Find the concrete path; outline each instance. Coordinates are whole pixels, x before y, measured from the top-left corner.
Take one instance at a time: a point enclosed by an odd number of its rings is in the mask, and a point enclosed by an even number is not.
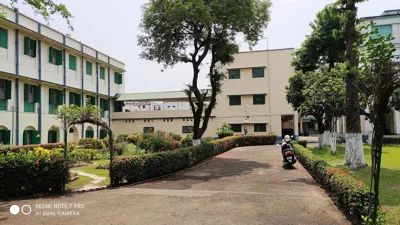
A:
[[[73,170],[73,169],[69,172],[76,173],[79,175],[89,177],[93,179],[94,180],[84,186],[83,188],[79,189],[78,190],[78,191],[85,190],[90,190],[90,189],[102,187],[102,186],[98,184],[107,178],[103,177],[88,173],[77,170]]]
[[[195,168],[158,180],[136,186],[93,192],[72,194],[67,196],[44,198],[6,202],[0,202],[0,224],[138,224],[142,225],[153,224],[177,224],[211,224],[286,225],[331,225],[350,224],[335,206],[322,189],[317,186],[314,181],[301,165],[297,165],[297,170],[284,170],[281,166],[281,159],[279,147],[275,146],[249,147],[237,148],[220,155],[215,159]],[[27,204],[32,208],[32,214],[11,216],[9,209],[13,204],[21,206]],[[65,207],[58,210],[54,207]],[[30,208],[25,207],[24,213]]]

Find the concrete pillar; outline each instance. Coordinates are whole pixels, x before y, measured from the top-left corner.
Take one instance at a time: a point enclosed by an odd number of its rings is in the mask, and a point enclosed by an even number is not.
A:
[[[343,126],[343,131],[342,129],[344,135],[346,132],[346,117],[342,117],[343,123],[342,122]]]
[[[298,125],[299,121],[298,117],[299,115],[298,116],[298,111],[295,111],[294,118],[294,136],[295,140],[298,140],[299,134],[299,129]]]
[[[300,118],[300,134],[301,132],[304,136],[303,122],[302,118]]]

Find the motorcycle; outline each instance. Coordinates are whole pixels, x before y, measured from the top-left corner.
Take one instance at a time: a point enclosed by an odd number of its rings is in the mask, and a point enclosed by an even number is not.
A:
[[[283,162],[283,166],[292,167],[297,161],[296,157],[295,156],[293,146],[291,142],[287,142],[287,143],[282,144],[281,149],[282,147]]]

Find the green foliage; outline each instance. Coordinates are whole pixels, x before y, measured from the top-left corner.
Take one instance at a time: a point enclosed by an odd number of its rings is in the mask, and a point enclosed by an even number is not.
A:
[[[224,122],[221,128],[218,128],[217,134],[220,139],[225,138],[223,137],[233,136],[234,132],[231,130],[231,126],[225,123]]]
[[[307,147],[308,141],[306,140],[301,140],[297,142],[297,143],[305,148]]]
[[[128,156],[143,155],[145,154],[145,150],[141,149],[137,146],[134,145],[134,144],[128,143],[130,144],[126,144],[122,152],[122,156]]]
[[[168,137],[170,137],[175,140],[177,141],[181,141],[182,137],[180,134],[176,134],[171,132],[169,134],[168,132]]]
[[[201,142],[202,144],[207,143],[208,143],[215,140],[215,138],[213,137],[203,137],[205,138],[201,138]],[[188,147],[190,146],[185,146]]]
[[[133,135],[129,135],[127,138],[127,142],[131,143],[135,145],[138,145],[143,139],[141,134],[132,134]]]
[[[127,142],[127,141],[129,134],[119,134],[117,138],[117,143],[122,142]]]
[[[50,157],[46,154],[44,149],[37,149],[37,155],[32,151],[21,153],[14,153],[0,154],[0,198],[6,198],[27,195],[35,193],[52,191],[57,192],[61,191],[63,183],[68,183],[69,179],[69,162],[61,158]]]
[[[305,98],[302,93],[302,91],[304,88],[306,84],[305,79],[305,74],[301,71],[296,71],[296,73],[289,78],[289,85],[285,86],[286,95],[286,99],[288,103],[292,105],[292,107],[296,110],[298,110],[301,105],[305,100]]]
[[[144,139],[140,142],[139,147],[146,150],[146,152],[151,153],[168,151],[173,149],[173,145],[172,142],[163,137],[157,136],[152,136],[152,137],[145,139]]]
[[[383,144],[386,145],[400,145],[400,137],[383,137]]]
[[[350,175],[341,169],[329,166],[327,162],[316,158],[312,151],[299,145],[295,144],[294,148],[296,156],[306,169],[311,173],[315,180],[330,192],[340,205],[349,215],[353,215],[359,220],[368,214],[369,202],[369,188],[364,183]]]
[[[80,149],[78,150],[74,150],[68,153],[68,159],[73,162],[90,162],[99,158],[99,154],[103,153],[99,150],[93,149]]]
[[[41,147],[45,149],[50,150],[58,148],[62,148],[64,147],[64,143],[51,143],[47,144],[33,145],[13,146],[4,146],[4,148],[0,148],[0,154],[3,154],[9,152],[14,152],[14,153],[31,151],[38,147]]]
[[[127,184],[134,183],[156,177],[172,173],[189,167],[210,157],[227,151],[237,146],[264,145],[271,145],[276,143],[276,136],[268,135],[250,135],[246,136],[234,136],[211,142],[194,147],[176,149],[176,150],[143,155],[144,156],[123,157],[118,158],[112,161],[111,165],[110,176],[115,183],[113,185],[122,184],[125,180]]]
[[[192,140],[193,138],[193,134],[187,134],[186,136],[182,138],[180,142],[182,147],[188,147],[193,146],[193,142]]]
[[[83,138],[78,140],[78,145],[85,149],[100,149],[100,150],[105,148],[105,146],[103,140],[94,138]]]

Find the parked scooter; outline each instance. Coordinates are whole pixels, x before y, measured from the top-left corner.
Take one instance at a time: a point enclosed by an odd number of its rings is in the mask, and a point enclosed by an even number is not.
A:
[[[293,166],[297,161],[296,157],[295,157],[293,145],[291,142],[291,137],[288,135],[286,135],[283,142],[282,141],[281,150],[283,158],[283,165],[287,167],[293,167]],[[292,137],[293,139],[293,136]]]

